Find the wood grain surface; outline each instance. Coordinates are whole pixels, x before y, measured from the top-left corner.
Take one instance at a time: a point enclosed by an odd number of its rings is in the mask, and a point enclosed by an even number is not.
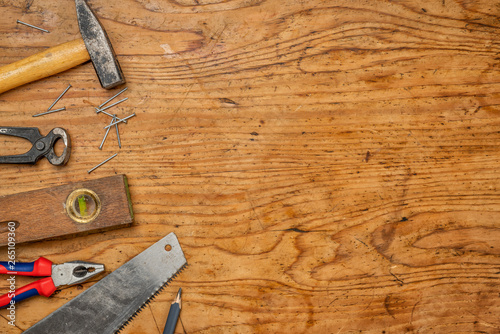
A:
[[[123,117],[136,112],[136,117],[119,126],[122,148],[118,149],[116,135],[112,130],[102,150],[97,149],[111,118],[93,109],[119,90],[103,91],[90,63],[0,95],[0,121],[3,126],[37,126],[44,135],[57,125],[69,131],[74,147],[68,166],[58,169],[42,159],[34,166],[0,166],[0,196],[123,173],[128,176],[136,223],[130,228],[63,240],[17,246],[16,259],[28,261],[43,255],[54,262],[81,260],[104,263],[109,273],[170,232],[176,232],[190,265],[125,328],[122,333],[161,333],[171,303],[179,287],[183,288],[183,307],[176,333],[500,333],[500,225],[500,150],[500,5],[494,0],[336,0],[125,0],[119,1],[89,0],[111,39],[126,78],[128,90],[121,96],[130,98],[109,111]],[[5,65],[79,36],[73,1],[0,0],[0,65]],[[34,298],[17,306],[15,327],[8,325],[7,310],[0,310],[0,332],[19,334],[92,285],[96,280],[64,289],[50,298]],[[34,119],[32,115],[45,110],[70,82],[73,86],[56,106],[68,110]],[[0,137],[1,155],[26,150],[25,141]],[[118,156],[89,175],[87,170],[118,151]],[[17,19],[46,28],[49,34],[16,24]],[[7,281],[0,278],[0,291],[8,290]],[[7,252],[0,247],[0,260]]]

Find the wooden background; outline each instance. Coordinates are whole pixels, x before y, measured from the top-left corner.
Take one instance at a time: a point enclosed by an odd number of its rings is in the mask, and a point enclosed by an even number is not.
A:
[[[0,95],[0,118],[2,126],[35,126],[45,135],[56,125],[68,129],[74,145],[69,165],[58,169],[44,160],[33,166],[0,165],[0,196],[121,173],[128,175],[135,216],[134,227],[82,237],[17,246],[17,260],[33,260],[42,255],[55,262],[84,260],[104,263],[109,273],[171,231],[177,234],[190,266],[124,329],[122,333],[161,333],[176,289],[183,287],[183,307],[177,333],[500,333],[500,215],[499,174],[500,150],[500,4],[493,0],[335,0],[124,0],[118,1],[88,0],[111,38],[127,79],[126,102],[111,110],[122,117],[134,112],[138,115],[120,127],[122,146],[119,150],[112,131],[102,151],[98,149],[110,117],[95,114],[94,108],[119,90],[101,90],[91,63]],[[0,0],[0,64],[6,64],[79,36],[73,1]],[[94,283],[89,283],[65,289],[49,299],[38,297],[17,306],[15,327],[7,325],[6,310],[0,311],[0,332],[19,334]],[[30,116],[45,110],[70,82],[73,86],[57,105],[69,110],[35,119]],[[29,143],[1,136],[1,155],[28,150]],[[89,175],[86,171],[117,151],[118,157]],[[48,34],[16,24],[17,19],[49,29]],[[0,292],[6,291],[7,282],[0,278]],[[6,258],[6,250],[0,249],[0,259]]]

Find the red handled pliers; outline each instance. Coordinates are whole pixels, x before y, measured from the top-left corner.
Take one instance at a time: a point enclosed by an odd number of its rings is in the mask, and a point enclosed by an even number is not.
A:
[[[19,289],[10,292],[0,297],[0,309],[33,296],[40,295],[47,297],[53,294],[58,287],[64,285],[71,285],[78,284],[104,271],[104,265],[100,264],[78,261],[69,262],[61,264],[54,264],[46,258],[41,257],[37,260],[30,263],[22,263],[0,262],[0,274],[30,276],[49,276],[29,284]]]

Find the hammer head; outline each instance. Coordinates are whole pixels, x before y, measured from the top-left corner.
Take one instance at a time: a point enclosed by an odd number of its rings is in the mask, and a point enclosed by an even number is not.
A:
[[[115,54],[113,48],[105,31],[97,18],[87,4],[85,0],[75,0],[77,17],[81,35],[96,71],[102,87],[106,89],[110,89],[121,84],[125,83],[125,79]]]

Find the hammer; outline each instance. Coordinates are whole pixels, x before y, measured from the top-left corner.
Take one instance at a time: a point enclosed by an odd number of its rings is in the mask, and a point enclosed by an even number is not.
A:
[[[82,38],[55,46],[39,53],[0,68],[0,94],[10,89],[65,71],[91,59],[102,87],[107,90],[126,82],[109,39],[105,31],[97,18],[84,0],[75,0],[78,24]]]

